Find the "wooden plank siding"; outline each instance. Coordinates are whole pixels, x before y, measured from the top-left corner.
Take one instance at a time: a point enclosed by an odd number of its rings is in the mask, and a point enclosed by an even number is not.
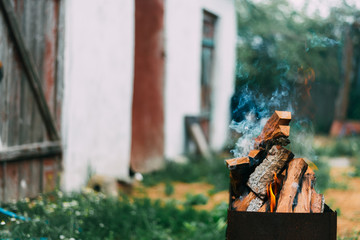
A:
[[[4,77],[0,84],[0,201],[8,201],[26,197],[34,197],[45,190],[49,191],[55,188],[61,165],[61,147],[59,142],[50,142],[53,138],[46,127],[42,113],[44,109],[40,110],[39,105],[29,80],[29,74],[26,69],[18,47],[14,42],[14,35],[9,28],[9,24],[2,11],[0,15],[0,60],[3,64],[4,70]],[[58,133],[60,130],[61,110],[63,81],[62,77],[63,65],[63,0],[10,0],[14,12],[19,31],[28,54],[34,63],[34,69],[37,73],[41,88],[46,101],[46,107],[50,112]],[[9,0],[0,0],[2,5]]]

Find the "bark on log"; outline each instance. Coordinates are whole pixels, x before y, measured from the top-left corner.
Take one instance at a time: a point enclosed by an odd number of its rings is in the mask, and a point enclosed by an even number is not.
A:
[[[315,189],[312,189],[311,192],[311,206],[310,208],[312,213],[322,213],[324,210],[324,202],[325,204],[324,196],[321,194],[316,193]]]
[[[289,166],[288,166],[286,178],[285,178],[282,189],[281,189],[278,202],[276,212],[292,212],[293,210],[293,203],[299,187],[299,182],[307,168],[307,163],[301,158],[295,158],[289,162]]]
[[[247,209],[248,212],[254,212],[258,211],[263,204],[263,200],[261,198],[257,197],[251,201]]]
[[[310,206],[311,202],[312,188],[314,184],[315,180],[315,175],[313,171],[309,166],[302,179],[301,188],[301,190],[298,194],[297,199],[297,204],[294,209],[294,212],[303,213],[310,213]]]
[[[285,146],[290,142],[287,138],[290,132],[290,128],[289,124],[291,120],[291,112],[281,111],[275,111],[275,112],[266,123],[261,133],[255,140],[255,146],[254,144],[255,149],[262,148],[266,150],[271,149],[272,145],[277,144]],[[281,141],[276,141],[279,139]]]
[[[263,203],[263,201],[259,198],[256,195],[256,194],[251,191],[250,191],[248,195],[241,199],[239,199],[235,200],[233,204],[233,208],[237,210],[235,211],[256,211],[260,208]]]
[[[293,153],[286,149],[280,146],[273,146],[269,152],[267,156],[259,166],[255,170],[250,176],[247,184],[260,198],[265,199],[267,190],[266,189],[267,185],[273,181],[274,173],[275,172],[278,174],[284,167],[286,163],[294,157]]]

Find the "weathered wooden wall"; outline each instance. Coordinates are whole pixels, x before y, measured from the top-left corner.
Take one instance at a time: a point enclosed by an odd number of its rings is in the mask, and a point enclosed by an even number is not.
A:
[[[40,111],[30,87],[28,76],[24,70],[23,63],[10,31],[3,12],[0,13],[0,60],[3,64],[4,70],[4,77],[0,84],[0,200],[5,201],[27,197],[33,197],[41,192],[53,189],[56,183],[57,176],[60,169],[60,149],[49,153],[47,157],[41,154],[41,149],[37,147],[37,154],[20,156],[28,147],[35,147],[34,143],[41,143],[50,141]],[[62,79],[62,72],[63,22],[62,18],[63,0],[11,0],[16,16],[19,27],[30,56],[34,60],[46,101],[57,129],[61,129],[60,122],[63,84]],[[9,154],[19,152],[20,157],[11,158]]]

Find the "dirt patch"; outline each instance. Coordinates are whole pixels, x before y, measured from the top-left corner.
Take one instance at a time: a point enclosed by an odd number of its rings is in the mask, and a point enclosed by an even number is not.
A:
[[[354,170],[348,167],[346,168],[331,168],[331,175],[336,183],[345,183],[346,188],[342,189],[328,189],[325,193],[325,200],[327,204],[331,206],[332,209],[338,211],[338,220],[337,229],[339,237],[346,237],[350,236],[355,232],[360,231],[360,178],[353,178],[348,175]]]

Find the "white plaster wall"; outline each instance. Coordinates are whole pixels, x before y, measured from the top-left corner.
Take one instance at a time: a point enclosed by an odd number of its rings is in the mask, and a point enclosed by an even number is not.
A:
[[[184,115],[195,115],[199,114],[200,108],[200,91],[201,45],[202,23],[202,14],[198,0],[167,0],[165,3],[165,52],[166,56],[165,61],[165,156],[171,158],[183,153],[185,131],[184,126]]]
[[[79,190],[86,182],[88,169],[98,174],[121,178],[127,178],[130,155],[131,133],[131,115],[133,72],[134,22],[134,0],[66,0],[65,7],[65,52],[64,97],[62,127],[62,138],[64,149],[64,170],[62,186],[67,191]]]
[[[236,36],[236,18],[234,4],[234,0],[167,0],[165,8],[165,50],[166,54],[165,69],[165,156],[171,158],[183,153],[184,143],[184,115],[196,115],[200,114],[200,87],[201,65],[202,28],[203,14],[203,9],[215,14],[218,16],[216,39],[215,54],[213,88],[213,112],[211,130],[211,145],[214,150],[220,150],[226,140],[227,136],[230,115],[229,110],[230,99],[233,92],[235,60]]]

